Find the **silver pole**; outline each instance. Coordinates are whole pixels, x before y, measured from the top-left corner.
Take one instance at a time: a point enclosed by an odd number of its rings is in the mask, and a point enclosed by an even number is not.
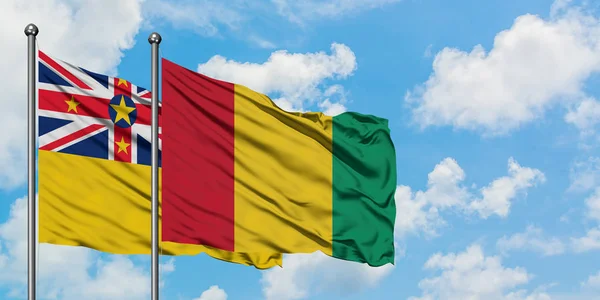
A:
[[[39,31],[35,24],[30,24],[25,27],[24,32],[27,37],[28,41],[27,57],[28,61],[28,90],[28,126],[28,187],[28,300],[36,300],[36,248],[37,244],[36,235],[36,181],[36,162],[35,158],[36,154],[36,63],[36,37]]]
[[[151,95],[152,100],[151,105],[151,110],[152,114],[151,121],[151,177],[151,202],[152,206],[151,211],[152,215],[151,260],[152,283],[151,300],[159,300],[159,264],[158,247],[159,243],[158,208],[158,97],[159,93],[158,86],[158,62],[159,64],[158,53],[159,45],[162,39],[158,33],[154,32],[149,36],[148,40],[151,45]]]

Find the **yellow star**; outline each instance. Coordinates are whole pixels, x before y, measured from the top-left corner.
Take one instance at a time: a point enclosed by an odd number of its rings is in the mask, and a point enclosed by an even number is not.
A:
[[[129,114],[137,108],[133,107],[127,107],[125,101],[124,96],[122,96],[121,100],[119,105],[117,105],[111,104],[111,106],[117,113],[116,117],[115,118],[114,123],[116,123],[122,119],[126,121],[130,126],[131,124],[131,120],[130,122]]]
[[[119,153],[123,151],[127,154],[128,154],[127,149],[130,144],[125,142],[124,139],[124,137],[122,137],[120,142],[116,142],[117,146],[118,144],[118,148],[119,148],[117,153]]]
[[[117,86],[121,86],[119,85],[124,84],[126,88],[128,85],[128,84],[126,80],[124,79],[119,78],[119,80]]]
[[[76,114],[77,112],[78,114],[77,107],[80,103],[75,101],[73,96],[72,95],[70,100],[65,100],[65,101],[68,105],[68,111],[66,112],[71,112],[69,111],[74,110]]]

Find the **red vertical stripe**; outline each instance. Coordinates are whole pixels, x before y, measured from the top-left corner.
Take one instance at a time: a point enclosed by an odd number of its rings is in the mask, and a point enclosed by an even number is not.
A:
[[[116,78],[114,78],[114,95],[122,95],[120,94],[127,96],[131,98],[131,83],[128,81],[122,79]]]
[[[131,162],[131,152],[132,148],[131,137],[131,127],[127,128],[122,128],[115,125],[115,129],[114,140],[115,144],[114,153],[114,160],[121,162]]]
[[[131,131],[131,127],[125,128],[120,127],[115,124],[114,127],[114,160],[121,162],[131,162],[132,160],[131,154],[132,142]],[[127,81],[114,78],[114,95],[124,95],[131,98],[131,83]]]
[[[162,58],[162,96],[164,100],[162,115],[163,144],[162,161],[162,240],[190,244],[200,244],[234,252],[234,84],[215,80],[179,66]]]

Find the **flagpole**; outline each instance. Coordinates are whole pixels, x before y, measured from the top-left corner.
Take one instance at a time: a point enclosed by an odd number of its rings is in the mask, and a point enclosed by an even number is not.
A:
[[[36,300],[36,232],[36,188],[35,184],[36,174],[36,163],[35,159],[36,153],[36,37],[39,31],[35,24],[29,24],[25,27],[24,32],[28,39],[27,55],[28,65],[27,69],[28,75],[28,87],[27,91],[28,95],[28,123],[27,127],[28,131],[28,222],[28,300]]]
[[[158,211],[158,97],[159,93],[158,86],[158,53],[159,45],[162,39],[159,33],[154,32],[149,36],[148,40],[151,45],[151,111],[152,115],[151,120],[151,179],[151,191],[152,235],[151,239],[152,243],[151,248],[152,282],[151,300],[159,300],[159,263],[158,248],[159,231],[158,220],[159,216]]]

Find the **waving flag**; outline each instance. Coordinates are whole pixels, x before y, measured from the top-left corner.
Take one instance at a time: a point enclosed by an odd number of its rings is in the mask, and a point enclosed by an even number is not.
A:
[[[165,102],[162,113],[164,135],[163,170],[163,240],[206,245],[225,250],[245,252],[256,251],[291,253],[310,253],[318,250],[335,258],[378,266],[394,262],[394,228],[396,212],[394,197],[396,186],[396,155],[387,120],[374,116],[348,112],[333,117],[318,113],[292,113],[280,109],[267,96],[240,85],[214,79],[162,59],[162,83]]]
[[[40,52],[39,57],[39,94],[40,150],[66,153],[115,161],[146,165],[150,165],[150,130],[151,126],[150,92],[125,80],[98,74],[55,60]],[[160,136],[161,128],[159,126],[159,158],[161,149]]]
[[[150,171],[151,155],[151,121],[150,92],[124,79],[95,73],[50,57],[42,52],[38,52],[39,66],[38,90],[39,98],[39,242],[63,245],[82,246],[105,252],[119,254],[150,254],[151,230]],[[230,252],[199,245],[190,245],[171,242],[160,242],[161,253],[169,255],[192,255],[204,252],[217,259],[264,268],[281,265],[281,254],[264,252],[260,254]],[[162,150],[159,121],[159,168]]]

